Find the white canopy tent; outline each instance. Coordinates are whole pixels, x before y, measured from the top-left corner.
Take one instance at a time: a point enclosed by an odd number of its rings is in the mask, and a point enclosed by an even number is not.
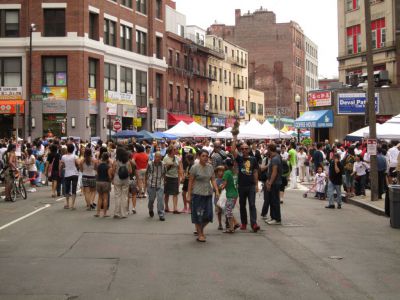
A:
[[[192,123],[188,125],[189,130],[191,131],[192,137],[208,137],[215,138],[217,135],[217,133],[206,128],[195,122],[192,122]]]
[[[400,115],[397,115],[383,124],[376,124],[377,128],[377,138],[382,139],[400,139]],[[350,140],[354,139],[354,140],[362,138],[368,138],[369,136],[369,127],[367,126],[347,135],[346,139]]]
[[[189,127],[185,122],[181,121],[180,122],[170,129],[165,131],[165,133],[174,135],[178,137],[193,137],[193,135],[190,128]]]
[[[268,135],[270,139],[276,139],[280,138],[284,139],[288,139],[292,138],[292,136],[288,134],[282,132],[277,129],[267,120],[265,120],[265,121],[261,126],[263,131],[265,131]]]

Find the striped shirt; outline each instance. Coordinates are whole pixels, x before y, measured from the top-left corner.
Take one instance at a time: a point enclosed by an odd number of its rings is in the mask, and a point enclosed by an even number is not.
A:
[[[157,164],[151,161],[148,163],[147,172],[146,170],[147,182],[148,186],[152,188],[163,188],[164,184],[164,179],[166,171],[164,165],[161,161]]]

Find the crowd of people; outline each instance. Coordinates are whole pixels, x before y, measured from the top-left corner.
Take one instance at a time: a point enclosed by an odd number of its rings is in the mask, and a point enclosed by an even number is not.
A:
[[[261,211],[261,217],[268,225],[280,225],[282,220],[280,207],[284,201],[285,188],[297,189],[299,184],[309,186],[316,199],[327,200],[326,208],[342,208],[342,186],[347,197],[359,196],[364,197],[369,186],[370,157],[365,142],[312,143],[308,145],[291,141],[238,141],[235,135],[231,141],[213,140],[194,141],[189,139],[173,141],[160,140],[154,141],[139,141],[131,140],[118,143],[111,141],[81,142],[73,138],[61,140],[55,137],[48,139],[37,139],[31,143],[18,142],[4,139],[0,141],[0,164],[5,183],[5,201],[12,201],[11,188],[15,173],[26,169],[28,181],[34,187],[51,184],[51,197],[65,196],[64,209],[75,210],[77,193],[81,190],[88,211],[95,211],[94,217],[110,217],[110,203],[114,205],[113,218],[123,219],[136,212],[137,198],[147,198],[149,217],[153,218],[156,212],[160,221],[165,221],[167,213],[179,214],[190,213],[197,241],[206,242],[205,227],[217,216],[219,230],[231,234],[238,230],[251,230],[255,232],[260,231],[256,206],[256,196],[261,190],[265,196]],[[386,193],[388,184],[400,182],[400,143],[396,141],[387,142],[379,142],[377,160],[379,174],[379,199]],[[235,219],[234,212],[238,201],[240,220]],[[183,209],[179,209],[178,196],[182,192]]]

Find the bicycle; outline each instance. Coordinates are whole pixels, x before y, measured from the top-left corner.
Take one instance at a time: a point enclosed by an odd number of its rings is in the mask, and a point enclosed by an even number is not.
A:
[[[24,177],[24,173],[22,168],[19,168],[14,174],[14,178],[11,190],[11,199],[14,203],[19,195],[20,196],[24,199],[27,199],[27,192],[25,186]]]

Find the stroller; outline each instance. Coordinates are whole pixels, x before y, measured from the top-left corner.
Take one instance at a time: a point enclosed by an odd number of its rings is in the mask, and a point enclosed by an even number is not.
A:
[[[303,194],[303,198],[307,198],[309,193],[316,193],[315,186],[316,188],[316,184],[315,183]]]

